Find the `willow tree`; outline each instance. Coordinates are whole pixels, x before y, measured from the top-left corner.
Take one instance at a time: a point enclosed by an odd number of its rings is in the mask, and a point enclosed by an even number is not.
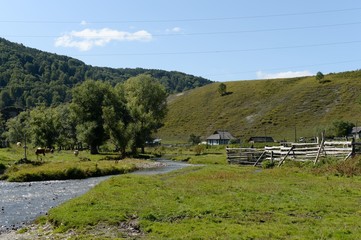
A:
[[[152,133],[162,126],[162,122],[166,114],[167,108],[166,100],[167,96],[166,90],[162,85],[149,75],[142,74],[129,79],[124,84],[124,91],[127,108],[131,119],[128,128],[131,135],[131,148],[134,153],[139,146],[142,150],[143,154],[146,141],[150,139]]]

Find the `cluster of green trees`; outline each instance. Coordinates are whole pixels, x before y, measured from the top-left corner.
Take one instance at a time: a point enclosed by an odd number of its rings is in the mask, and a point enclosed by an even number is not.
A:
[[[72,90],[72,102],[54,107],[39,106],[31,110],[21,112],[17,117],[9,119],[6,123],[2,121],[3,136],[12,142],[23,141],[25,137],[35,146],[67,148],[71,148],[80,143],[89,147],[92,154],[98,153],[98,147],[110,140],[124,157],[128,148],[135,152],[140,147],[143,153],[146,141],[150,140],[153,132],[160,127],[167,110],[166,102],[167,94],[164,86],[151,76],[143,74],[129,79],[123,83],[119,83],[114,87],[109,83],[98,81],[88,80]]]
[[[135,69],[123,68],[117,69],[101,67],[95,67],[85,64],[77,59],[44,52],[5,40],[0,37],[0,109],[9,106],[14,106],[22,108],[30,108],[42,104],[46,106],[56,106],[62,103],[71,101],[72,97],[72,91],[71,89],[87,79],[94,79],[108,82],[113,86],[130,78],[142,74],[148,74],[157,79],[165,88],[168,93],[180,92],[211,83],[211,81],[206,79],[178,72],[137,68]]]

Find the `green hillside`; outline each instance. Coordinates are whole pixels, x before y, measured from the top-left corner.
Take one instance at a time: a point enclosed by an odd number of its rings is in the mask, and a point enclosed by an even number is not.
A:
[[[312,137],[322,130],[330,127],[335,120],[341,120],[361,124],[361,106],[360,102],[361,88],[361,71],[353,71],[326,75],[322,82],[318,82],[314,77],[309,77],[286,79],[226,82],[228,95],[222,96],[218,93],[218,87],[221,83],[215,83],[183,93],[170,96],[169,101],[169,111],[164,125],[157,134],[165,142],[186,142],[191,134],[199,135],[204,139],[218,129],[228,130],[234,135],[244,140],[251,136],[269,135],[278,140],[294,140],[295,136],[300,137]]]
[[[112,68],[90,66],[76,59],[45,52],[8,41],[0,37],[0,108],[12,106],[20,108],[33,107],[39,104],[44,104],[47,106],[58,105],[64,102],[69,102],[72,98],[70,89],[88,79],[107,81],[114,85],[127,79],[142,74],[148,74],[157,79],[160,83],[164,85],[168,93],[173,93],[180,92],[201,86],[211,83],[209,80],[180,72],[138,68],[133,69],[127,68],[120,68],[116,69]]]

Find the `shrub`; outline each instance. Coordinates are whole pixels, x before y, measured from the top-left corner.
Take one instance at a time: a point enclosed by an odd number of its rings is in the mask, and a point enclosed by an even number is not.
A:
[[[319,174],[332,174],[338,176],[347,176],[345,177],[360,176],[361,174],[361,160],[360,156],[355,158],[344,161],[338,161],[335,159],[326,159],[322,161],[313,170],[314,173]]]
[[[271,168],[272,168],[276,165],[275,164],[274,162],[269,160],[266,160],[262,162],[262,168],[266,169]]]
[[[194,148],[194,150],[197,156],[198,155],[202,155],[200,154],[204,153],[205,147],[204,145],[196,145]]]
[[[84,171],[76,167],[72,167],[66,170],[66,175],[68,179],[82,179],[86,177]]]
[[[6,170],[6,166],[4,164],[0,163],[0,174],[4,172]]]

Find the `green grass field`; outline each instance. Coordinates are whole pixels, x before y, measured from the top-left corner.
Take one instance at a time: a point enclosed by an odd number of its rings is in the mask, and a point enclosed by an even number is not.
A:
[[[330,159],[325,159],[317,165],[309,164],[294,164],[289,160],[284,166],[271,169],[227,165],[223,147],[204,148],[201,154],[196,153],[196,146],[186,148],[165,148],[147,149],[155,153],[162,153],[178,160],[187,159],[188,163],[201,164],[165,174],[146,176],[128,174],[118,175],[104,181],[85,194],[50,210],[47,215],[38,218],[37,233],[45,237],[51,236],[55,239],[230,239],[358,239],[361,234],[360,212],[361,188],[361,157],[342,162]],[[27,164],[13,165],[15,161],[23,157],[23,150],[16,148],[0,149],[0,163],[8,166],[9,178],[27,180],[26,176],[58,175],[73,169],[87,173],[98,168],[102,171],[113,170],[117,166],[121,166],[124,172],[131,171],[137,163],[144,164],[142,160],[128,159],[117,162],[106,160],[115,157],[110,154],[91,155],[84,150],[77,158],[69,151],[46,155],[43,160],[45,164],[37,166],[31,166]],[[25,228],[18,232],[30,234],[33,230]],[[30,160],[34,157],[29,153]]]
[[[55,232],[75,232],[73,239],[121,239],[125,238],[138,239],[359,239],[361,228],[360,218],[361,180],[360,176],[344,177],[329,171],[321,171],[331,167],[324,165],[314,168],[306,167],[302,168],[287,166],[279,168],[269,169],[223,165],[204,165],[187,168],[166,174],[153,176],[120,175],[103,182],[84,195],[65,203],[49,212],[42,222],[49,221],[55,228]],[[360,159],[354,159],[355,164],[360,166]]]

